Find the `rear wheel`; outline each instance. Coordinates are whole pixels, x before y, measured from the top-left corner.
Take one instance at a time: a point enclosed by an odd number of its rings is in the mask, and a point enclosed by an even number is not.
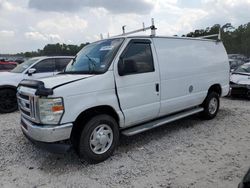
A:
[[[204,107],[204,111],[201,113],[202,117],[202,118],[207,119],[207,120],[212,119],[217,115],[219,108],[220,105],[219,94],[215,92],[210,92],[207,96],[202,106]]]
[[[119,139],[119,131],[117,122],[111,116],[107,115],[97,115],[88,121],[86,125],[84,127],[81,134],[79,142],[79,147],[78,151],[81,158],[85,159],[87,162],[92,163],[98,163],[103,161],[110,157],[114,151],[118,143]]]
[[[0,113],[8,113],[16,111],[18,107],[17,106],[16,91],[13,89],[1,89],[0,92]]]

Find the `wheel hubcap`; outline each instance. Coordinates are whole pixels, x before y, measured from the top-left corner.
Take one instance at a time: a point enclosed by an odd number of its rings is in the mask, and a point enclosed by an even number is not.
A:
[[[218,106],[218,102],[216,98],[212,98],[209,103],[209,112],[210,114],[214,114],[217,110]]]
[[[102,154],[106,152],[111,147],[113,140],[113,132],[109,125],[103,124],[100,125],[94,129],[90,137],[90,147],[92,151],[96,154]]]

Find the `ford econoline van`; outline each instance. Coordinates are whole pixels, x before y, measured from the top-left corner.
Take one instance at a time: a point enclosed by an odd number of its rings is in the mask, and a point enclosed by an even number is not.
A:
[[[110,157],[118,144],[120,134],[131,136],[154,128],[184,117],[199,113],[206,119],[211,119],[215,117],[219,109],[220,103],[220,98],[228,94],[229,88],[229,64],[227,54],[221,41],[214,40],[172,37],[148,36],[119,36],[94,42],[84,47],[67,66],[64,72],[53,77],[34,80],[25,80],[20,83],[18,89],[18,101],[21,114],[21,128],[23,132],[32,142],[55,152],[67,151],[71,145],[76,149],[80,156],[91,163],[98,163]]]

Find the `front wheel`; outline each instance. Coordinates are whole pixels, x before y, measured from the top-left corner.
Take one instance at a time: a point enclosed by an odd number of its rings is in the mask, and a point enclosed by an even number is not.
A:
[[[208,94],[202,106],[204,107],[204,111],[201,113],[202,117],[203,118],[208,120],[212,119],[217,115],[219,108],[220,105],[219,94],[215,92],[212,92]]]
[[[10,89],[6,88],[8,89],[1,89],[0,92],[0,113],[8,113],[16,111],[18,107],[17,108],[17,104],[16,93],[14,89]]]
[[[110,157],[118,144],[119,138],[119,132],[118,125],[114,118],[108,115],[97,115],[88,121],[86,125],[84,127],[81,134],[79,142],[79,147],[78,149],[80,157],[86,160],[87,162],[92,163],[98,163],[103,161]]]

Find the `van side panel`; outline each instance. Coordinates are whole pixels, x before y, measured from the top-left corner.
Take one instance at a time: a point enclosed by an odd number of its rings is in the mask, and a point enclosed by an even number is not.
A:
[[[160,71],[161,85],[160,83],[161,97],[161,107],[159,116],[161,116],[201,104],[204,100],[210,87],[215,84],[220,84],[222,90],[222,95],[227,94],[229,87],[229,65],[227,55],[223,45],[221,42],[208,41],[171,38],[154,38],[153,41],[157,52]]]

